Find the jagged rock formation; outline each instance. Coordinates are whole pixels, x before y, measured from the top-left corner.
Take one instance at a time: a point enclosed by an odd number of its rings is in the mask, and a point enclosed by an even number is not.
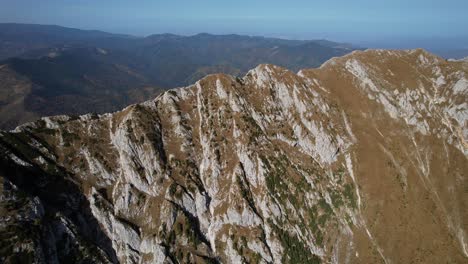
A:
[[[297,74],[273,65],[261,65],[237,79],[227,75],[211,75],[188,87],[170,90],[150,101],[128,107],[114,114],[52,117],[21,126],[10,132],[2,132],[0,138],[2,188],[0,207],[1,258],[3,262],[32,259],[40,263],[79,262],[164,263],[321,263],[463,263],[468,260],[467,161],[468,148],[467,63],[449,62],[420,50],[404,51],[369,50],[330,60],[318,69],[302,70]]]

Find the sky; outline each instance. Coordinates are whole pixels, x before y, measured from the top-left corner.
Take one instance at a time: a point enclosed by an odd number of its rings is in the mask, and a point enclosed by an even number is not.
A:
[[[239,0],[235,1],[211,0],[76,0],[0,0],[0,22],[10,22],[44,24],[50,24],[87,29],[96,29],[111,32],[143,36],[158,33],[171,33],[185,35],[190,35],[203,32],[217,34],[228,34],[232,33],[278,37],[293,39],[327,39],[365,45],[394,45],[420,41],[436,43],[450,42],[468,48],[468,0],[311,0]]]

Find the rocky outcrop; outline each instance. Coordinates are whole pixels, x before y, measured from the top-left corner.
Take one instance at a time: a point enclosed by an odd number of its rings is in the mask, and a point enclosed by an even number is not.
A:
[[[70,259],[79,262],[164,263],[240,263],[393,263],[464,262],[468,259],[466,231],[468,127],[466,64],[446,61],[421,50],[403,51],[369,50],[330,60],[318,69],[301,70],[298,74],[273,65],[260,65],[240,79],[221,74],[209,76],[188,87],[169,90],[153,100],[131,106],[113,114],[49,117],[0,135],[2,189],[1,204],[2,245],[14,245],[1,250],[2,260],[12,262],[16,256],[43,262],[62,262]]]

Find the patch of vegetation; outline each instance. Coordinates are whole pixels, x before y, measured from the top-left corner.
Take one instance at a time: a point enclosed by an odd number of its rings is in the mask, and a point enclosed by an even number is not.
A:
[[[265,168],[268,172],[265,178],[267,187],[270,192],[273,196],[281,197],[280,202],[290,201],[294,207],[301,205],[304,194],[311,190],[311,187],[297,166],[292,166],[290,161],[286,155],[281,154],[276,157],[271,156],[267,157],[260,155],[260,157]]]
[[[127,120],[125,125],[126,125],[128,135],[129,134],[133,134],[133,130],[131,121],[129,120]]]
[[[330,189],[329,190],[330,195],[333,205],[336,207],[340,207],[344,205],[344,204],[341,193],[336,190]]]
[[[260,127],[252,116],[243,114],[245,115],[242,115],[242,118],[247,125],[249,127],[251,132],[249,140],[251,142],[255,142],[263,133]]]
[[[174,196],[177,190],[177,185],[174,181],[173,184],[172,182],[169,188],[169,194],[172,196]]]
[[[286,195],[289,191],[283,186],[287,185],[282,181],[286,173],[286,168],[281,161],[277,159],[273,159],[271,164],[267,157],[260,155],[260,158],[268,171],[268,175],[266,177],[266,181],[267,187],[271,193],[281,195]]]
[[[347,183],[344,187],[345,187],[344,191],[344,195],[347,200],[347,201],[352,207],[352,208],[356,209],[357,208],[357,204],[355,194],[354,189],[352,185],[352,184]]]
[[[335,175],[338,177],[337,183],[340,184],[344,181],[343,180],[345,173],[345,168],[342,166],[340,166],[334,174]]]
[[[309,228],[312,232],[316,240],[316,244],[320,246],[322,245],[323,241],[323,235],[321,230],[319,226],[319,217],[318,210],[316,205],[315,205],[307,211],[308,215],[308,221],[309,219],[308,226]]]
[[[397,173],[396,176],[397,179],[401,188],[404,190],[406,186],[404,179],[401,173]]]
[[[284,250],[283,254],[282,263],[304,263],[317,264],[321,263],[321,259],[316,255],[310,252],[306,245],[296,237],[292,235],[287,231],[281,228],[280,228],[271,222],[270,223],[273,229],[278,236],[278,238],[282,245]]]
[[[321,198],[319,202],[319,206],[323,209],[324,213],[328,215],[332,215],[333,214],[333,210],[329,204],[328,204],[324,198]]]
[[[62,136],[64,140],[66,143],[70,143],[72,141],[78,140],[80,139],[79,135],[71,132],[66,131],[68,130],[63,130],[62,132]]]

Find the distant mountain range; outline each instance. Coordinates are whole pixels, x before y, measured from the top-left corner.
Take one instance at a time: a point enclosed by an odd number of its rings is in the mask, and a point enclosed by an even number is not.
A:
[[[6,129],[12,128],[19,124],[46,115],[96,113],[115,111],[127,105],[152,98],[161,91],[170,88],[188,85],[211,73],[223,73],[239,76],[244,74],[250,69],[262,63],[271,63],[296,71],[302,68],[316,67],[332,57],[344,55],[356,49],[351,45],[322,40],[304,41],[234,35],[220,35],[200,34],[192,36],[181,36],[170,34],[162,34],[145,37],[138,37],[54,26],[19,24],[0,24],[0,103],[0,127]]]
[[[434,50],[434,53],[445,58],[450,59],[461,59],[466,58],[467,55],[468,57],[468,48],[465,48],[465,49],[441,50]]]
[[[22,24],[6,23],[0,23],[0,60],[3,59],[22,55],[27,52],[35,50],[53,47],[59,45],[77,45],[81,44],[86,45],[91,45],[105,42],[106,41],[111,42],[116,39],[128,39],[133,38],[129,36],[113,34],[100,31],[96,31],[84,30],[48,25]]]

